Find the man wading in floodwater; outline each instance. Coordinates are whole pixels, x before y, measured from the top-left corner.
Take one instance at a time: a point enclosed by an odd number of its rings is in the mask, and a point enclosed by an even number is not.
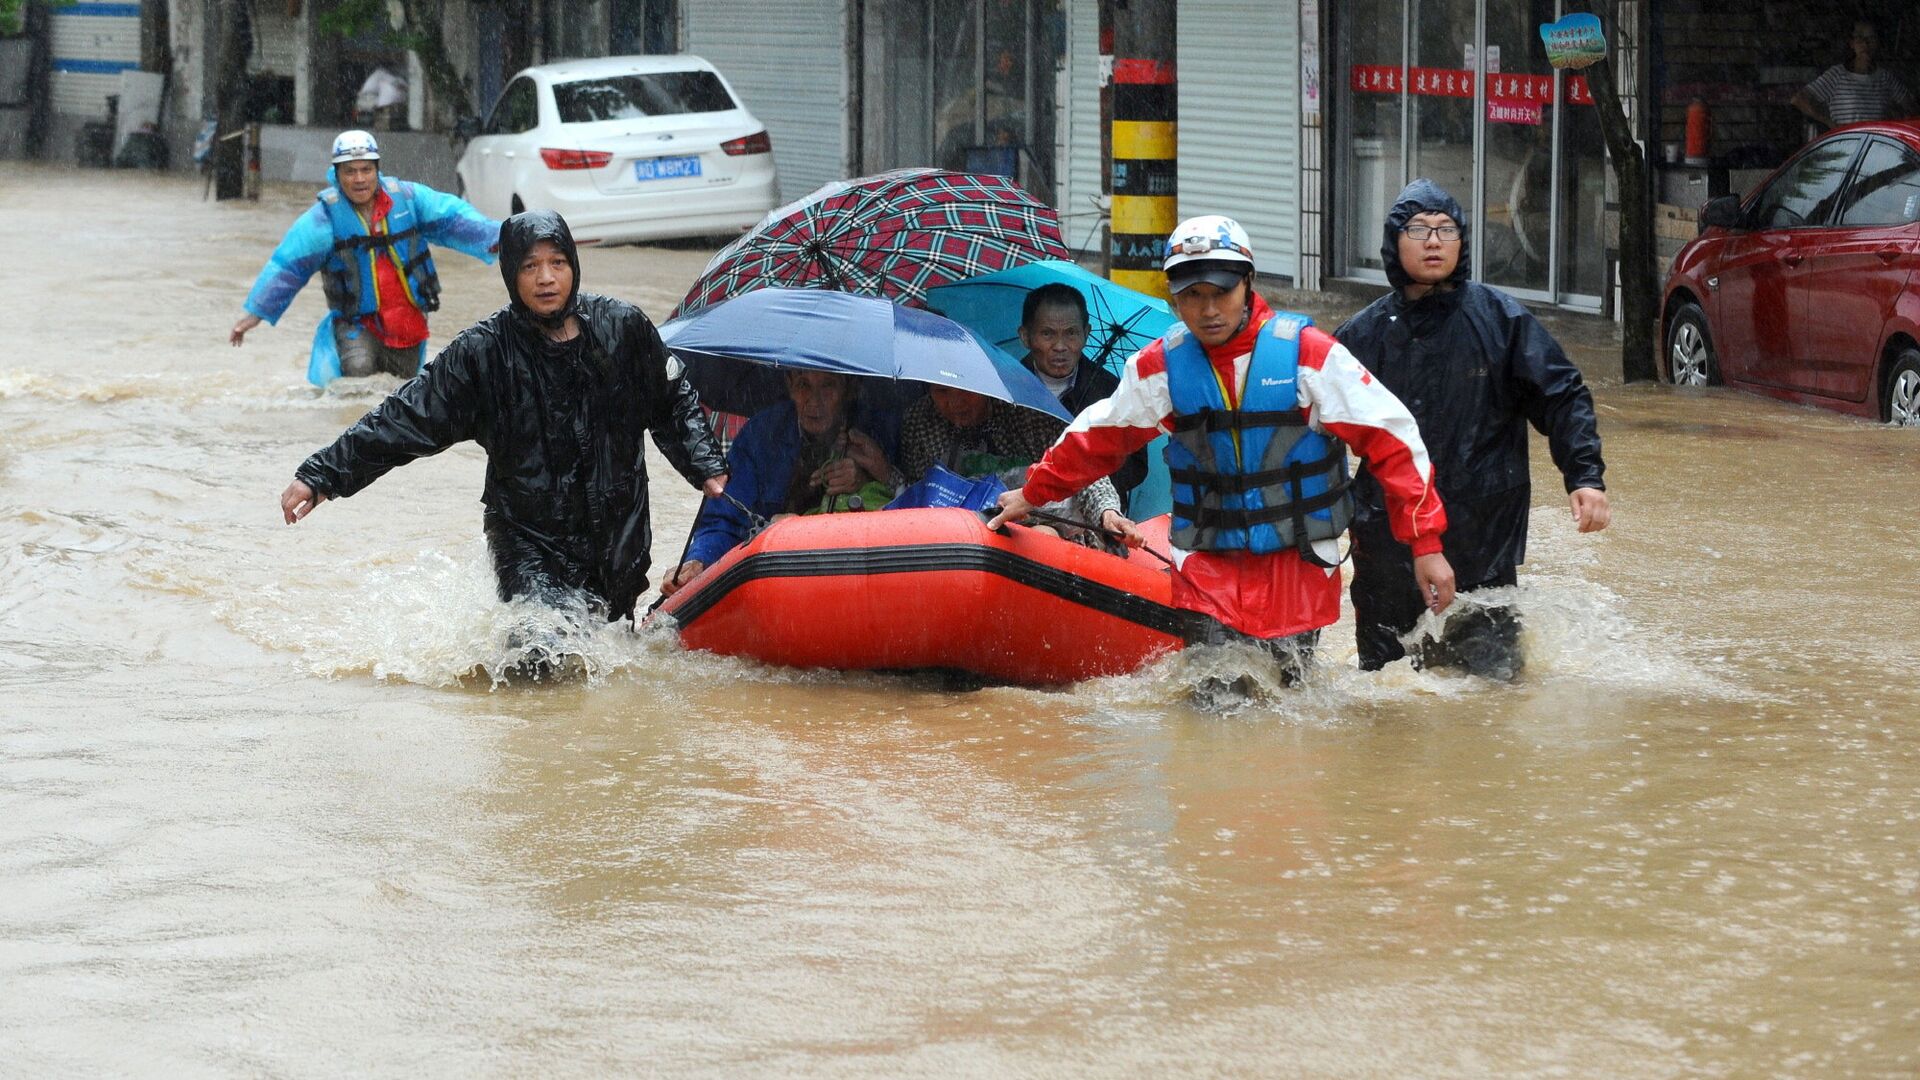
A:
[[[1341,585],[1337,539],[1347,526],[1347,449],[1357,451],[1386,492],[1394,535],[1413,550],[1404,583],[1438,613],[1452,601],[1454,576],[1440,547],[1447,524],[1419,430],[1404,406],[1341,345],[1301,316],[1274,312],[1253,289],[1254,261],[1246,232],[1228,217],[1208,216],[1186,220],[1170,235],[1163,265],[1181,324],[1128,359],[1117,390],[1083,410],[1017,490],[1003,494],[993,526],[1022,519],[1038,504],[1061,499],[1114,470],[1162,431],[1170,434],[1167,457],[1173,489],[1173,605],[1197,613],[1200,643],[1253,639],[1275,656],[1284,682],[1298,680],[1323,628],[1338,618]],[[1201,684],[1196,703],[1211,707],[1225,688]],[[1136,545],[1141,536],[1128,522],[1120,530]],[[1252,689],[1244,678],[1234,690],[1244,696]]]
[[[624,301],[578,292],[578,254],[564,219],[549,210],[512,216],[501,228],[501,267],[511,304],[458,335],[431,363],[331,444],[305,460],[281,498],[284,519],[295,524],[326,499],[352,496],[392,468],[471,438],[487,450],[484,525],[502,600],[527,598],[557,607],[582,603],[610,620],[629,617],[647,580],[651,542],[642,431],[648,431],[676,470],[712,498],[726,486],[724,457],[701,415],[697,396],[643,312]]]
[[[1395,288],[1341,326],[1335,334],[1411,411],[1430,450],[1449,522],[1443,545],[1463,593],[1517,583],[1516,566],[1524,560],[1531,499],[1527,425],[1547,435],[1553,461],[1560,470],[1574,524],[1583,533],[1604,529],[1611,518],[1593,402],[1579,371],[1544,327],[1514,299],[1469,279],[1467,221],[1457,201],[1429,180],[1417,179],[1401,192],[1385,221],[1382,258]],[[1381,484],[1370,468],[1356,478],[1352,588],[1361,669],[1374,671],[1407,654],[1401,639],[1414,629],[1426,604],[1407,576],[1417,553],[1396,537]],[[1510,681],[1523,667],[1517,614],[1507,604],[1472,604],[1450,617],[1439,640],[1426,639],[1414,649],[1416,666],[1457,668],[1485,677]]]
[[[291,227],[259,275],[245,303],[246,314],[230,330],[230,343],[237,348],[262,320],[276,323],[314,273],[321,273],[330,313],[315,334],[309,361],[308,380],[322,388],[338,376],[366,376],[382,370],[406,379],[419,371],[428,334],[427,314],[437,309],[440,286],[429,243],[453,248],[490,263],[498,243],[499,226],[460,198],[381,174],[381,151],[370,132],[343,131],[334,141],[329,179],[333,183]]]

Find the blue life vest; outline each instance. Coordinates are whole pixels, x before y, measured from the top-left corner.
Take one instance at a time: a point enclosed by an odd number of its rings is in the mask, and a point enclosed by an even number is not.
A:
[[[336,240],[324,266],[323,286],[332,311],[353,319],[378,312],[374,281],[374,258],[396,257],[412,301],[423,312],[434,312],[439,306],[440,285],[427,241],[419,232],[419,218],[411,184],[382,176],[381,183],[393,201],[385,218],[386,234],[369,235],[367,225],[350,201],[334,186],[317,195],[327,214]]]
[[[1330,565],[1313,553],[1313,541],[1336,539],[1353,516],[1346,448],[1341,442],[1311,428],[1298,404],[1299,333],[1312,322],[1304,315],[1278,313],[1258,332],[1239,409],[1230,409],[1205,348],[1179,324],[1163,337],[1169,389],[1175,413],[1165,455],[1172,484],[1172,543],[1190,551],[1248,551],[1264,554],[1293,549],[1314,565]]]

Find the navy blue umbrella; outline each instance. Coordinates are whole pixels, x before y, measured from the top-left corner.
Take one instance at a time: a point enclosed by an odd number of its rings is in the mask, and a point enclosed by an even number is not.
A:
[[[1015,359],[965,326],[923,310],[901,307],[884,299],[828,290],[765,288],[742,294],[671,321],[660,329],[662,339],[688,366],[691,381],[707,408],[747,416],[787,398],[780,369],[810,370],[889,379],[894,382],[956,387],[1071,421],[1070,417],[1044,385]],[[917,394],[920,387],[899,387],[903,397]]]

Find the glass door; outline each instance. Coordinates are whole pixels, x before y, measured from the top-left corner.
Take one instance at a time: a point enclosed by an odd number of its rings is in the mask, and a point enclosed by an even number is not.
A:
[[[1560,15],[1561,0],[1356,0],[1339,26],[1336,47],[1347,68],[1347,84],[1339,98],[1336,154],[1345,174],[1335,194],[1338,264],[1347,275],[1381,280],[1381,225],[1391,200],[1407,180],[1424,176],[1451,192],[1471,218],[1473,277],[1529,299],[1596,307],[1605,287],[1605,210],[1607,170],[1597,116],[1585,78],[1549,67],[1537,28]]]
[[[1472,71],[1477,42],[1477,5],[1475,0],[1412,0],[1407,81],[1409,109],[1409,177],[1426,177],[1453,195],[1472,216],[1475,208],[1474,184],[1478,131],[1475,114],[1476,96]]]
[[[1336,263],[1350,271],[1382,272],[1381,247],[1383,218],[1406,179],[1403,133],[1406,109],[1404,31],[1407,14],[1405,0],[1356,0],[1345,8],[1346,16],[1338,23],[1336,54],[1345,58],[1349,71],[1346,91],[1338,94],[1337,159],[1347,182],[1336,184],[1335,213],[1341,234],[1336,242]]]
[[[1530,298],[1551,299],[1554,262],[1554,137],[1561,110],[1555,105],[1556,74],[1548,63],[1537,27],[1555,20],[1555,0],[1488,0],[1481,71],[1485,90],[1481,225],[1476,252],[1479,279]]]

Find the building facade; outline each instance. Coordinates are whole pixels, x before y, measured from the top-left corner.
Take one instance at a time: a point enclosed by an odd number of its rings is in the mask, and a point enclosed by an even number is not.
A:
[[[329,17],[341,0],[278,0],[246,4],[250,113],[274,127],[266,175],[317,179],[311,143],[364,118],[353,109],[360,82],[377,66],[405,75],[412,91],[403,114],[381,122],[418,133],[409,154],[452,160],[442,133],[460,116],[485,116],[516,65],[574,56],[686,50],[714,62],[769,130],[787,199],[836,179],[918,164],[1007,174],[1059,208],[1067,245],[1090,262],[1101,259],[1106,211],[1105,112],[1112,58],[1101,47],[1114,0],[442,0],[447,51],[467,86],[456,102],[437,99],[418,60],[375,29],[344,35]],[[1179,214],[1231,213],[1249,229],[1264,274],[1306,288],[1341,282],[1384,285],[1379,226],[1392,196],[1414,176],[1436,179],[1470,209],[1475,275],[1533,302],[1607,311],[1616,283],[1617,195],[1587,74],[1550,67],[1539,29],[1569,12],[1564,0],[1182,0],[1172,5],[1177,77]],[[1812,133],[1789,98],[1843,52],[1850,23],[1811,0],[1762,0],[1733,12],[1705,0],[1622,0],[1613,8],[1627,32],[1609,44],[1609,66],[1654,166],[1655,200],[1682,207],[1759,182]],[[24,91],[54,115],[44,155],[72,161],[76,129],[105,120],[106,100],[135,69],[166,74],[166,133],[175,165],[185,165],[212,101],[213,0],[82,0],[45,9],[46,85]],[[1920,72],[1920,13],[1896,0],[1856,0],[1848,13],[1878,22],[1886,65],[1911,86]],[[1716,118],[1708,153],[1680,160],[1688,112],[1704,105]],[[0,126],[21,127],[19,102],[0,101]]]

